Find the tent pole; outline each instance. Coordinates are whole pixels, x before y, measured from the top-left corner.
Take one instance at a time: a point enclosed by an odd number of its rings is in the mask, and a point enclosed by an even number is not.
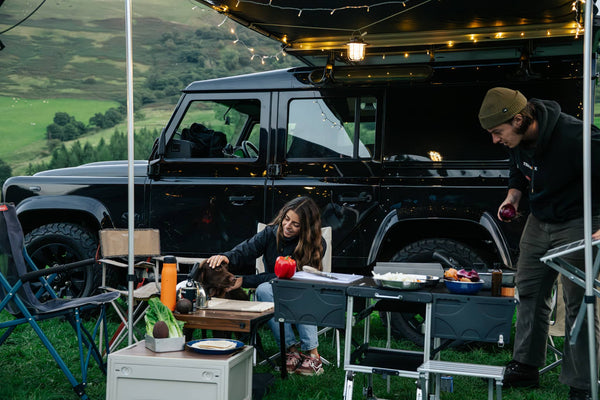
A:
[[[591,180],[591,127],[593,123],[593,105],[592,86],[594,82],[592,78],[592,51],[593,21],[594,17],[592,8],[594,1],[585,1],[584,40],[584,53],[583,99],[584,113],[583,135],[584,205],[584,239],[585,247],[584,251],[585,259],[585,297],[587,312],[587,320],[590,367],[590,381],[592,399],[598,400],[597,357],[595,347],[595,316],[594,305],[596,301],[593,292],[594,276],[593,278],[592,229],[598,229],[598,227],[592,227],[592,210],[591,205],[592,201]]]
[[[133,93],[133,72],[132,49],[132,7],[131,0],[125,0],[126,46],[126,64],[127,86],[127,104],[128,172],[128,316],[127,320],[128,328],[128,345],[132,345],[133,339],[133,282],[132,278],[134,273],[134,224],[135,220],[134,203],[134,116]]]

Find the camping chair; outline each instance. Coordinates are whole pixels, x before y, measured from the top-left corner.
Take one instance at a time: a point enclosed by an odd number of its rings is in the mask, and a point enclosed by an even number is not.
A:
[[[332,229],[330,226],[321,228],[322,236],[326,243],[326,251],[322,260],[324,272],[331,272],[332,266]],[[337,366],[340,367],[340,339],[339,330],[335,328],[335,333],[334,337],[336,344],[336,350]],[[265,271],[265,269],[262,256],[256,259],[256,274],[261,273]],[[322,335],[333,329],[330,327],[326,327],[318,331],[318,335]],[[258,223],[257,228],[257,232],[262,231],[267,225],[263,223]],[[272,359],[280,354],[278,353],[270,358]],[[329,361],[322,359],[328,365]]]
[[[332,239],[332,227],[322,227],[322,236],[325,241],[327,246],[326,251],[323,258],[323,272],[331,272],[332,264],[332,251],[331,247]],[[265,269],[262,256],[256,259],[256,273],[264,273]],[[259,222],[257,226],[257,232],[261,232],[267,225]]]
[[[552,353],[554,360],[547,365],[540,369],[539,373],[542,374],[556,367],[562,363],[562,353],[556,346],[554,340],[555,337],[565,337],[565,308],[562,290],[561,275],[559,274],[554,286],[552,293],[552,297],[551,304],[552,310],[549,330],[547,347]]]
[[[13,204],[0,204],[0,312],[5,310],[14,316],[14,319],[0,323],[0,329],[7,329],[0,338],[0,346],[4,343],[17,326],[27,324],[31,326],[67,378],[76,394],[83,399],[88,399],[85,390],[90,359],[93,357],[104,374],[106,374],[106,366],[95,342],[96,337],[100,330],[100,326],[105,320],[106,304],[118,298],[118,293],[106,293],[93,296],[69,299],[59,299],[50,284],[53,276],[64,271],[93,263],[93,259],[38,270],[24,248],[23,241],[23,233]],[[78,381],[37,322],[56,318],[67,321],[73,327],[78,346],[82,381]],[[98,309],[100,307],[100,313],[92,334],[83,326],[80,313]],[[37,298],[42,294],[49,295],[49,300],[42,302]],[[40,289],[35,293],[36,288]]]
[[[135,229],[134,234],[134,256],[136,260],[134,267],[140,278],[141,282],[133,292],[133,300],[135,305],[133,313],[133,327],[143,320],[147,306],[147,300],[152,297],[160,295],[160,289],[158,263],[156,257],[160,256],[160,240],[159,231],[155,229]],[[128,267],[127,261],[128,253],[128,229],[103,229],[99,233],[102,257],[98,262],[102,264],[102,279],[100,288],[108,292],[117,292],[127,305],[128,299],[128,290],[111,287],[107,282],[107,272],[108,266],[116,267],[126,271]],[[113,307],[121,320],[121,324],[110,340],[107,345],[112,352],[125,338],[128,331],[127,311],[116,302],[112,302]],[[149,268],[153,269],[153,280],[147,281],[150,277],[148,273]],[[136,342],[140,341],[133,332],[133,338]],[[122,287],[126,286],[125,280]]]

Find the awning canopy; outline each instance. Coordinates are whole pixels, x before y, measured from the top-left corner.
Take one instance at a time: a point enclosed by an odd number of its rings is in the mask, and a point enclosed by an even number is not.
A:
[[[307,0],[301,2],[289,0],[195,0],[212,8],[245,26],[282,43],[287,52],[304,59],[309,64],[321,64],[332,54],[339,60],[346,58],[346,45],[351,39],[360,37],[368,44],[367,53],[371,58],[367,63],[374,63],[373,57],[404,55],[404,52],[422,49],[456,49],[468,47],[493,47],[504,42],[527,39],[542,40],[554,40],[578,35],[584,4],[578,0],[542,0],[525,2],[514,0],[493,3],[479,0],[407,0],[403,1]]]

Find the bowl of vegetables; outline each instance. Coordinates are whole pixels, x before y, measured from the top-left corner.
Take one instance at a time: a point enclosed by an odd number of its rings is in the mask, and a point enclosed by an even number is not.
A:
[[[483,287],[485,282],[481,279],[476,270],[467,271],[463,269],[458,270],[451,268],[444,272],[444,282],[449,292],[456,294],[474,294],[480,291]]]

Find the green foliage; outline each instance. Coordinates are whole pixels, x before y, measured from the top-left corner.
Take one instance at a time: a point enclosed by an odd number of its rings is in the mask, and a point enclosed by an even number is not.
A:
[[[183,35],[180,30],[164,32],[159,40],[152,44],[157,60],[148,71],[143,88],[147,90],[144,97],[143,105],[161,98],[168,99],[179,95],[181,88],[195,80],[201,80],[241,74],[276,68],[283,68],[298,64],[288,57],[269,59],[269,63],[263,64],[261,56],[257,57],[253,54],[272,53],[277,52],[275,43],[266,41],[261,37],[257,37],[255,33],[243,31],[237,33],[237,45],[219,30],[211,26],[204,26],[195,30],[194,35]],[[163,60],[159,60],[159,56],[169,59],[168,68]],[[173,58],[178,63],[172,63]],[[254,51],[248,49],[253,47]]]
[[[72,116],[65,112],[57,112],[53,119],[53,123],[47,126],[46,131],[46,135],[49,140],[57,139],[61,141],[66,141],[75,139],[86,133],[87,129],[85,125],[82,122],[78,121]]]
[[[78,140],[68,149],[64,143],[53,149],[51,159],[48,163],[32,164],[28,165],[26,173],[32,175],[37,172],[51,169],[71,167],[93,162],[127,159],[127,134],[115,130],[108,143],[102,138],[95,147],[88,142],[83,145]],[[135,159],[147,159],[149,155],[155,140],[160,133],[155,129],[143,128],[135,133],[134,141]],[[0,163],[0,180],[2,171]]]
[[[58,125],[63,127],[72,122],[76,119],[68,114],[69,113],[63,112],[57,112],[53,118],[53,122]]]
[[[122,105],[118,108],[111,108],[104,113],[96,113],[89,121],[90,125],[103,129],[111,128],[115,126],[119,123],[125,120],[126,116],[126,107]]]

